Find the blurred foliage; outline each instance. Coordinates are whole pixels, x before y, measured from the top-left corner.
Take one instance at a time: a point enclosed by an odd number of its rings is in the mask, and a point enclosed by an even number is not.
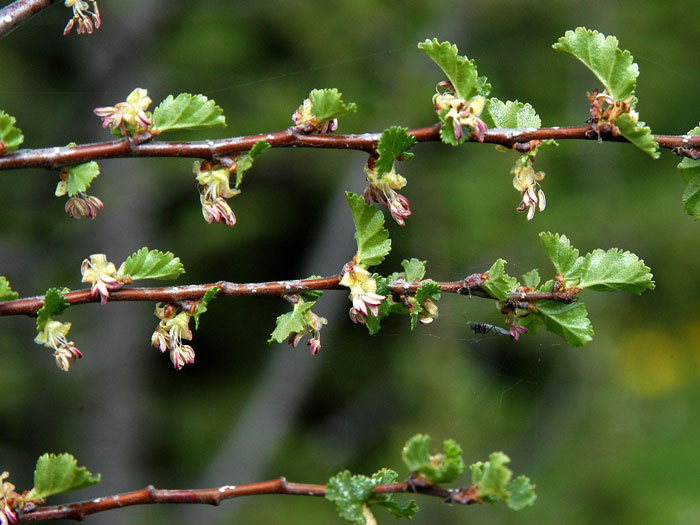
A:
[[[196,486],[252,401],[269,362],[292,351],[299,367],[315,367],[286,426],[281,441],[253,480],[244,473],[219,482],[239,484],[282,475],[293,481],[321,483],[342,469],[368,473],[380,465],[397,469],[404,440],[419,431],[461,442],[468,463],[501,449],[511,457],[513,470],[526,473],[538,487],[538,504],[519,513],[488,506],[457,508],[421,498],[416,523],[696,523],[700,521],[697,437],[700,433],[700,328],[695,316],[700,285],[698,227],[680,206],[683,182],[668,151],[656,162],[629,145],[565,141],[537,156],[536,169],[546,171],[547,210],[529,223],[514,210],[520,200],[508,173],[515,158],[490,146],[418,144],[412,162],[400,166],[413,213],[404,229],[390,223],[393,251],[378,271],[399,271],[401,259],[428,260],[428,277],[451,281],[487,269],[499,256],[509,261],[510,274],[550,266],[538,243],[538,231],[565,233],[582,252],[619,247],[637,253],[652,269],[658,288],[640,297],[615,295],[586,299],[596,336],[586,347],[574,350],[547,333],[524,337],[516,344],[496,334],[473,335],[465,322],[503,322],[492,302],[451,296],[441,299],[439,320],[410,333],[404,319],[389,319],[375,338],[346,318],[347,300],[326,327],[320,356],[265,342],[285,304],[270,297],[212,302],[193,341],[197,362],[179,373],[148,341],[157,321],[151,305],[115,304],[71,307],[61,319],[73,322],[71,335],[85,356],[67,375],[57,370],[49,352],[33,343],[34,323],[26,319],[4,319],[0,340],[0,470],[9,470],[18,488],[30,487],[33,463],[44,451],[69,451],[104,480],[84,497],[135,489],[149,483],[168,488]],[[692,2],[638,4],[632,1],[511,3],[355,2],[172,2],[100,2],[104,26],[91,37],[60,36],[69,12],[59,2],[0,40],[0,107],[16,118],[30,148],[110,139],[91,109],[121,101],[135,87],[147,88],[155,104],[170,93],[203,93],[225,110],[228,128],[175,134],[175,140],[233,136],[287,128],[294,111],[313,88],[335,87],[359,110],[340,119],[340,132],[380,131],[392,125],[419,127],[436,121],[430,98],[441,75],[415,44],[429,37],[454,42],[490,80],[495,97],[532,103],[545,125],[581,125],[589,115],[585,91],[600,87],[586,69],[550,48],[565,31],[581,25],[615,35],[640,65],[637,92],[641,117],[658,133],[683,133],[699,123],[700,77],[696,67],[697,23]],[[0,173],[0,268],[21,296],[39,295],[50,286],[80,287],[79,262],[93,252],[119,261],[142,246],[174,252],[187,268],[183,282],[262,281],[335,273],[354,253],[352,234],[336,241],[339,253],[332,260],[320,256],[320,230],[337,212],[350,228],[350,213],[337,197],[363,188],[365,155],[356,152],[277,149],[260,156],[231,204],[239,223],[232,229],[203,222],[190,160],[130,159],[105,161],[90,189],[106,206],[95,221],[71,221],[63,211],[64,200],[53,196],[58,174],[40,169]],[[201,522],[318,523],[340,522],[331,505],[317,498],[267,498],[227,502],[217,509],[199,509]],[[150,506],[91,517],[89,522],[191,522],[181,507]],[[281,382],[274,394],[284,401],[288,386]],[[260,413],[260,442],[270,438]]]

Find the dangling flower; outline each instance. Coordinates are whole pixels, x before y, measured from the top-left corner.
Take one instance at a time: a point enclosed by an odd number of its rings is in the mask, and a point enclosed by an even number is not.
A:
[[[231,171],[235,171],[236,167],[235,162],[229,169],[218,166],[213,166],[207,161],[202,162],[196,161],[193,165],[193,171],[196,175],[203,217],[209,223],[220,222],[233,227],[236,223],[236,217],[225,199],[238,195],[241,191],[230,188],[230,179]]]
[[[463,136],[462,126],[466,126],[475,131],[479,142],[483,142],[488,129],[484,121],[478,118],[485,107],[486,103],[485,97],[478,95],[474,96],[468,101],[457,97],[452,92],[438,93],[433,97],[433,103],[438,114],[445,123],[451,121],[455,138],[458,142]],[[439,113],[443,113],[442,117]]]
[[[514,321],[510,326],[509,333],[512,341],[517,342],[521,334],[524,334],[528,332],[528,328],[516,324]]]
[[[65,206],[65,210],[71,218],[78,219],[86,218],[93,219],[97,216],[98,211],[102,210],[104,206],[102,202],[99,198],[85,194],[84,192],[79,192],[74,196],[69,198]]]
[[[121,135],[126,137],[127,133],[136,134],[148,130],[152,124],[151,117],[151,113],[146,111],[152,100],[148,97],[147,90],[141,88],[137,88],[128,95],[126,102],[121,102],[112,107],[100,107],[93,110],[96,115],[102,118],[104,128],[109,127],[113,132],[119,128]]]
[[[350,288],[350,295],[353,305],[350,311],[350,318],[356,323],[364,323],[364,316],[378,316],[378,311],[379,305],[387,298],[376,293],[377,285],[376,281],[372,278],[367,270],[356,265],[348,264],[339,284]]]
[[[54,350],[54,355],[58,368],[64,371],[69,371],[71,364],[82,357],[82,353],[75,347],[73,341],[68,341],[66,336],[71,327],[71,323],[62,323],[53,319],[49,319],[44,328],[37,336],[34,340],[35,343],[43,345]]]
[[[13,508],[17,500],[21,500],[21,496],[15,491],[15,485],[5,480],[9,477],[9,473],[6,471],[0,474],[0,525],[8,525],[8,523],[18,523],[18,517]]]
[[[517,161],[510,173],[513,175],[513,185],[515,189],[521,192],[521,202],[515,211],[521,212],[528,209],[527,220],[529,221],[534,217],[536,208],[541,212],[546,208],[546,199],[544,193],[539,184],[539,183],[545,176],[544,172],[535,172],[533,167],[531,158],[528,156],[524,156]],[[538,188],[536,193],[535,188]]]
[[[72,29],[75,23],[78,22],[77,34],[92,34],[93,30],[101,28],[101,20],[99,11],[96,0],[65,0],[64,3],[65,6],[73,9],[73,16],[69,21],[64,30],[63,35],[67,35]],[[92,3],[93,11],[88,10]]]
[[[377,168],[372,168],[365,166],[364,170],[367,176],[368,186],[365,190],[363,195],[366,203],[369,204],[373,202],[379,204],[388,208],[395,221],[401,226],[405,226],[405,220],[411,213],[408,199],[394,190],[402,189],[407,184],[407,180],[402,176],[396,173],[393,167],[391,171],[383,174],[379,177]]]
[[[326,133],[332,133],[338,129],[338,119],[336,118],[326,121],[320,124],[317,119],[312,113],[312,102],[308,97],[295,112],[292,117],[295,127],[300,129],[300,130],[308,133],[316,131],[323,134]]]
[[[421,304],[422,310],[419,314],[419,317],[418,321],[423,324],[429,324],[438,317],[438,308],[434,301],[429,298],[424,300]]]
[[[178,370],[182,369],[184,365],[194,363],[195,355],[193,348],[191,346],[182,344],[182,339],[192,340],[192,333],[189,327],[189,322],[191,314],[183,311],[176,313],[178,310],[169,305],[165,305],[158,303],[155,309],[155,315],[161,320],[158,325],[152,336],[151,344],[163,352],[169,349],[171,362]]]
[[[127,284],[130,278],[120,278],[114,263],[108,262],[105,254],[92,254],[89,258],[84,260],[81,265],[82,282],[88,282],[92,284],[91,289],[91,296],[94,297],[100,296],[102,305],[106,304],[110,291],[119,289],[123,284]]]

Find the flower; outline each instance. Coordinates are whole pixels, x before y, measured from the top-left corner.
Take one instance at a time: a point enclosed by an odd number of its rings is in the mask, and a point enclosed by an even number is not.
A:
[[[182,311],[178,313],[176,309],[169,305],[165,305],[158,303],[155,309],[155,315],[161,320],[158,325],[152,336],[151,344],[163,352],[169,349],[171,362],[178,370],[182,369],[184,365],[194,363],[195,355],[193,348],[189,345],[182,345],[182,339],[192,340],[192,333],[189,327],[189,321],[192,314]]]
[[[96,217],[98,211],[104,208],[102,201],[98,198],[93,196],[90,196],[80,191],[78,194],[68,199],[65,206],[65,210],[71,218],[78,219],[86,218],[93,219]]]
[[[307,333],[313,334],[307,343],[310,347],[310,351],[311,355],[317,355],[321,347],[320,332],[323,326],[327,324],[327,319],[317,315],[310,310],[304,314],[303,319],[305,323],[305,327],[303,331],[291,333],[286,342],[294,348],[296,348],[303,337]],[[303,304],[303,300],[297,304]]]
[[[534,189],[539,187],[539,183],[546,175],[542,172],[535,172],[532,166],[532,159],[528,156],[522,156],[516,163],[510,173],[513,175],[513,185],[515,189],[521,192],[521,202],[515,210],[521,212],[528,209],[527,220],[529,221],[534,217],[536,208],[541,212],[546,208],[546,199],[543,191],[540,187],[536,194]]]
[[[235,161],[231,166],[230,170],[219,165],[213,166],[207,161],[202,162],[196,161],[193,165],[193,171],[196,175],[203,217],[209,223],[220,222],[233,227],[236,223],[236,217],[225,199],[238,195],[241,191],[230,188],[230,179],[231,171],[235,171],[236,167]]]
[[[419,318],[418,321],[423,324],[429,324],[438,317],[438,308],[434,301],[429,298],[424,300],[421,304],[422,310],[419,314]]]
[[[35,343],[54,349],[54,355],[58,368],[64,371],[69,371],[71,364],[82,357],[82,353],[75,347],[73,341],[68,341],[66,336],[71,326],[71,322],[63,323],[49,318],[43,329],[34,340]]]
[[[128,132],[133,134],[137,134],[148,129],[152,124],[150,112],[145,111],[152,102],[145,89],[139,88],[135,88],[127,97],[126,102],[121,102],[112,107],[99,107],[92,110],[96,115],[102,118],[104,128],[110,127],[113,132],[119,128],[122,136],[126,136]]]
[[[392,216],[399,225],[404,226],[405,220],[411,213],[408,199],[394,190],[403,188],[407,184],[407,180],[402,176],[396,173],[393,167],[390,172],[379,175],[377,168],[372,168],[365,166],[364,170],[367,176],[368,186],[365,190],[363,196],[367,204],[374,202],[386,207],[390,210]]]
[[[488,129],[484,121],[478,118],[485,107],[486,103],[485,97],[478,95],[474,96],[469,101],[456,97],[452,92],[446,93],[437,93],[433,98],[433,103],[440,119],[446,123],[451,119],[455,138],[458,142],[463,136],[462,126],[466,126],[475,131],[479,142],[483,142]]]
[[[364,316],[378,316],[378,307],[387,298],[376,293],[377,284],[375,279],[371,277],[369,271],[359,266],[348,264],[339,284],[350,288],[350,295],[353,305],[349,313],[351,320],[356,323],[364,324]]]
[[[527,328],[514,323],[510,325],[509,333],[512,341],[517,342],[520,336],[520,334],[524,334],[528,332]]]
[[[21,496],[15,492],[15,485],[4,480],[9,477],[9,473],[6,471],[0,474],[0,524],[5,525],[18,522],[18,517],[13,508],[16,500],[22,499]]]
[[[338,119],[336,118],[320,123],[312,113],[312,103],[309,97],[303,101],[301,106],[296,110],[292,117],[295,127],[307,133],[317,131],[320,133],[332,133],[338,129]]]
[[[100,296],[102,305],[106,304],[110,291],[118,289],[125,283],[119,277],[115,264],[108,262],[105,254],[92,254],[89,258],[84,260],[81,265],[82,282],[88,282],[92,284],[91,291],[91,296],[94,297]]]
[[[96,0],[65,0],[64,3],[65,6],[73,9],[73,16],[69,21],[64,30],[63,35],[67,35],[72,29],[75,23],[78,22],[77,34],[92,34],[93,30],[101,28],[101,22],[100,15]],[[88,2],[92,3],[93,11],[89,11],[90,4]]]

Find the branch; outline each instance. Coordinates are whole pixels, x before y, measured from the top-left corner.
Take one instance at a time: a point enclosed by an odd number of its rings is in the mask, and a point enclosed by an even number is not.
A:
[[[313,135],[305,134],[293,128],[289,128],[280,132],[214,140],[179,142],[149,142],[154,137],[147,132],[135,138],[129,137],[113,141],[75,146],[17,150],[0,156],[0,170],[27,168],[58,169],[63,166],[110,158],[137,157],[177,157],[196,158],[214,161],[225,156],[250,150],[257,141],[265,139],[271,147],[300,147],[334,149],[350,149],[374,153],[381,133],[370,133],[347,135]],[[591,126],[509,129],[491,129],[485,133],[483,142],[513,148],[525,153],[531,150],[531,141],[558,140],[598,140],[618,142],[629,142],[624,137],[613,135],[609,122],[599,125],[598,132]],[[682,154],[700,147],[700,136],[678,135],[654,135],[660,147],[675,150]],[[408,130],[420,142],[440,141],[440,123],[431,126]],[[476,142],[476,134],[472,131],[472,141]]]
[[[218,488],[204,489],[159,490],[150,485],[140,490],[78,503],[36,508],[19,514],[19,522],[31,522],[52,519],[73,519],[80,520],[88,515],[127,506],[161,503],[186,504],[202,504],[219,505],[221,501],[244,496],[275,494],[282,494],[323,497],[326,493],[326,486],[320,485],[287,482],[284,476],[274,480],[237,486],[227,485]],[[374,494],[416,493],[431,496],[439,497],[450,503],[471,504],[480,502],[473,487],[446,489],[431,484],[420,478],[409,482],[374,485]]]
[[[0,10],[0,38],[9,33],[22,23],[42,10],[60,0],[18,0],[5,7]]]
[[[218,297],[225,296],[233,297],[248,296],[283,296],[311,290],[333,290],[348,289],[339,284],[341,275],[315,279],[295,280],[240,284],[224,281],[208,284],[153,288],[129,288],[112,291],[107,301],[153,301],[173,304],[184,301],[201,299],[208,290],[214,286],[219,287]],[[460,281],[439,283],[442,292],[494,299],[482,286],[488,274],[473,274]],[[0,302],[0,316],[21,315],[34,316],[43,304],[43,295]],[[565,291],[560,292],[518,293],[510,294],[509,300],[518,305],[537,300],[552,300],[564,302],[572,302],[572,293]],[[70,305],[75,305],[100,302],[100,296],[92,296],[90,288],[65,293],[63,296]],[[391,285],[392,293],[396,295],[414,295],[423,282],[392,281]]]

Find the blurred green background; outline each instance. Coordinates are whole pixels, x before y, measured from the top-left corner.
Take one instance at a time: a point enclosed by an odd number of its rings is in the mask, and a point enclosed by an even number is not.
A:
[[[85,355],[67,375],[58,370],[47,349],[33,344],[34,322],[26,318],[4,318],[0,339],[0,463],[20,489],[29,488],[35,459],[45,451],[71,452],[104,482],[65,500],[85,499],[144,487],[183,488],[249,483],[283,475],[292,481],[322,483],[342,468],[369,474],[384,466],[407,476],[400,459],[401,445],[416,432],[430,433],[436,446],[450,436],[462,444],[468,464],[501,449],[511,456],[513,471],[529,475],[538,487],[537,505],[516,514],[503,506],[453,507],[422,497],[415,523],[700,523],[700,417],[700,325],[698,319],[700,228],[681,208],[682,180],[670,151],[655,162],[629,145],[578,141],[542,151],[536,167],[544,171],[548,208],[529,222],[514,210],[520,200],[508,172],[516,157],[485,145],[418,144],[413,161],[400,165],[413,213],[403,229],[389,222],[394,250],[378,271],[395,272],[403,258],[427,259],[430,278],[451,281],[486,269],[501,256],[514,276],[538,266],[544,276],[553,271],[538,243],[539,231],[564,232],[582,252],[615,246],[635,252],[651,266],[658,288],[641,296],[590,293],[584,297],[597,335],[586,347],[574,349],[545,333],[524,336],[517,344],[493,334],[476,336],[466,329],[466,321],[503,322],[492,302],[445,295],[437,322],[409,333],[407,318],[390,319],[374,338],[348,320],[346,293],[328,291],[316,309],[329,318],[320,355],[265,342],[286,302],[274,298],[222,299],[213,302],[195,335],[196,363],[179,372],[148,341],[157,321],[151,304],[112,303],[71,308],[63,318],[72,322],[71,336]],[[204,93],[224,108],[229,128],[173,137],[189,140],[276,131],[291,125],[290,116],[312,88],[337,87],[360,111],[341,120],[340,132],[380,131],[391,125],[420,127],[436,121],[430,98],[442,74],[415,44],[432,36],[453,42],[490,78],[493,97],[531,102],[547,125],[579,125],[589,116],[586,92],[600,86],[585,68],[550,47],[565,31],[581,25],[615,35],[641,66],[637,91],[641,116],[657,133],[681,134],[697,125],[700,116],[696,2],[369,2],[101,1],[104,27],[91,36],[60,36],[70,12],[59,2],[0,40],[0,107],[17,118],[28,148],[109,140],[91,109],[120,102],[135,87],[147,88],[155,105],[170,93]],[[73,221],[62,211],[66,199],[53,197],[57,173],[41,170],[6,171],[0,175],[0,271],[23,296],[39,295],[55,284],[81,289],[79,263],[91,253],[106,253],[116,264],[142,246],[174,251],[188,268],[180,283],[253,282],[337,273],[354,252],[353,229],[342,190],[363,191],[365,155],[357,152],[276,149],[259,158],[232,205],[239,223],[233,228],[203,222],[189,159],[108,159],[90,190],[106,204],[95,221]],[[271,496],[224,502],[219,508],[172,506],[137,507],[89,517],[88,523],[340,523],[332,504],[313,498]],[[382,524],[394,520],[378,509]]]

